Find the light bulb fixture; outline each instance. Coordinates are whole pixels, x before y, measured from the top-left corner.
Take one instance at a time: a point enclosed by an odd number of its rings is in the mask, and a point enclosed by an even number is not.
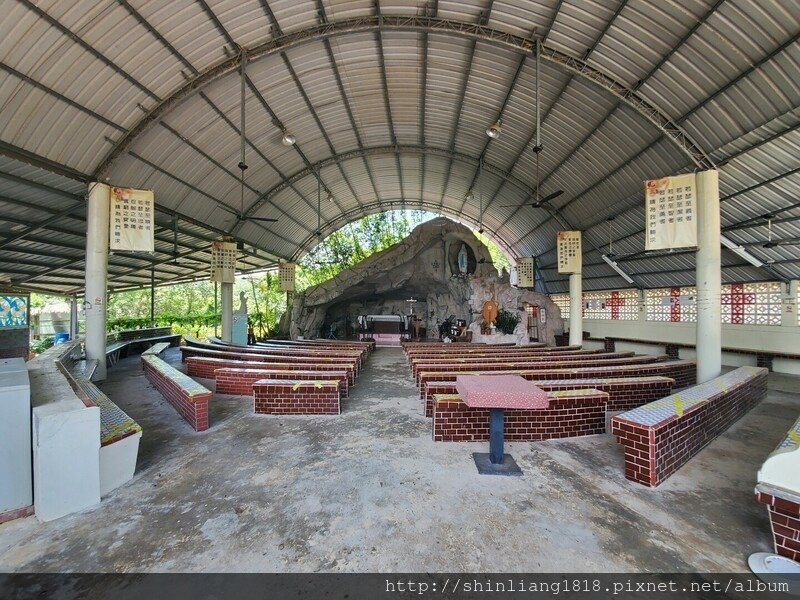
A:
[[[635,284],[634,280],[624,271],[618,266],[617,262],[613,261],[608,255],[602,253],[601,257],[604,261],[626,281],[630,284]]]
[[[334,202],[334,196],[332,192],[328,190],[327,199],[330,202]]]
[[[281,140],[282,144],[286,146],[293,146],[296,142],[296,138],[286,130],[284,128],[283,133]]]
[[[502,125],[502,119],[498,118],[496,122],[488,128],[487,127],[486,132],[487,136],[493,139],[497,139],[500,137]]]
[[[471,202],[474,198],[474,194],[472,190],[473,189],[469,189],[465,196],[465,200],[468,202]]]

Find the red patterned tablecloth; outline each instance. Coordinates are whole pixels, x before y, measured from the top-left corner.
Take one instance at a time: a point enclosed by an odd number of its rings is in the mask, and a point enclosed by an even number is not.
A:
[[[531,382],[518,375],[458,375],[456,381],[456,388],[462,401],[469,407],[480,408],[537,409],[548,408],[549,404],[548,394]]]

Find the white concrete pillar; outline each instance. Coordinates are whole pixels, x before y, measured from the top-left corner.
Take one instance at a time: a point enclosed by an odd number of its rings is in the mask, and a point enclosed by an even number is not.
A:
[[[233,283],[220,283],[221,291],[221,337],[223,341],[232,342],[233,312]]]
[[[697,317],[696,338],[697,368],[697,383],[702,383],[718,376],[721,372],[721,263],[719,185],[717,170],[707,170],[696,173],[697,225],[696,286]]]
[[[86,359],[91,360],[96,359],[98,363],[93,380],[103,380],[106,376],[106,321],[107,275],[109,240],[110,196],[110,186],[93,181],[89,186],[87,210],[87,225],[85,274],[85,308],[86,322],[85,343]]]
[[[574,273],[569,275],[570,312],[569,345],[582,345],[583,331],[582,320],[583,322],[582,307],[582,277],[581,273]]]
[[[77,300],[77,295],[73,295],[70,302],[70,339],[75,340],[79,335],[78,305]]]

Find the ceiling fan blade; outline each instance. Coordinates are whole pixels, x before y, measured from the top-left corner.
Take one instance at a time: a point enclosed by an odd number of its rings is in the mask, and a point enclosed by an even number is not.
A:
[[[553,192],[542,198],[539,202],[539,204],[542,204],[554,199],[558,197],[564,193],[564,191],[562,190],[558,190],[554,192]]]

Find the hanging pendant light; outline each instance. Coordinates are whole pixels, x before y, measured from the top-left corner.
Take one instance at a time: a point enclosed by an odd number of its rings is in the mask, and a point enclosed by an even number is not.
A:
[[[492,125],[486,129],[486,135],[493,139],[497,139],[501,136],[502,123],[502,119],[498,117],[498,120]]]
[[[290,133],[284,128],[282,131],[283,134],[281,140],[282,144],[288,147],[293,146],[296,142],[295,136]]]

